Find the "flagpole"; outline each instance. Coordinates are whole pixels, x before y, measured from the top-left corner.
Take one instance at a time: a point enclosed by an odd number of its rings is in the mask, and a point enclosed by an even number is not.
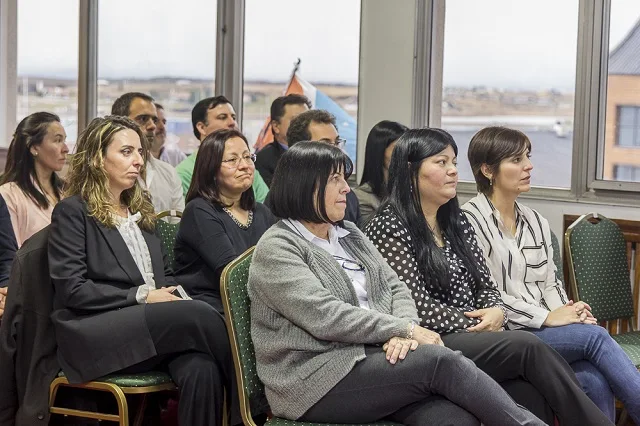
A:
[[[294,64],[294,68],[293,68],[289,82],[285,89],[284,93],[286,93],[289,89],[297,72],[299,69],[301,63],[301,59],[299,58],[297,58],[297,60]]]

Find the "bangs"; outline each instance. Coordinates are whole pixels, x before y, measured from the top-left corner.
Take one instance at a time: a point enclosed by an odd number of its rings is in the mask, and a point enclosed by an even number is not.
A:
[[[342,171],[344,175],[344,179],[346,180],[350,177],[353,172],[353,164],[350,158],[344,153],[341,155],[337,155],[333,156],[332,160],[332,164],[331,171],[330,175]]]
[[[521,131],[513,129],[504,129],[501,135],[498,135],[497,141],[502,141],[501,145],[503,145],[505,150],[503,159],[504,158],[514,157],[526,153],[527,151],[531,152],[531,143],[528,137]]]

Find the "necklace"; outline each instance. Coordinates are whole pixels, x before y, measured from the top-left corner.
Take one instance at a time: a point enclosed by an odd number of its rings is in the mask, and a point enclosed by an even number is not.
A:
[[[240,222],[232,213],[228,208],[224,207],[223,208],[223,209],[231,218],[238,227],[245,230],[249,228],[251,226],[253,218],[253,211],[249,210],[248,217],[248,219],[246,225]]]
[[[433,236],[436,243],[439,247],[444,247],[445,245],[444,240],[441,233],[437,221],[434,226],[435,227],[431,227],[431,226],[427,220],[427,222],[428,226]]]

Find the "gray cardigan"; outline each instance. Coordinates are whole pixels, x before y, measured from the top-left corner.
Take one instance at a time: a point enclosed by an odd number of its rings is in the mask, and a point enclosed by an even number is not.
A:
[[[254,253],[249,272],[248,292],[251,300],[251,328],[257,363],[257,372],[266,389],[266,395],[275,416],[293,419],[300,417],[351,371],[356,362],[365,358],[364,345],[380,344],[395,336],[406,336],[409,321],[419,321],[414,302],[408,289],[388,265],[376,249],[354,224],[344,221],[344,227],[351,233],[340,239],[343,249],[364,265],[370,310],[360,308],[356,294],[350,279],[330,254],[301,237],[280,221],[269,229],[260,240]]]

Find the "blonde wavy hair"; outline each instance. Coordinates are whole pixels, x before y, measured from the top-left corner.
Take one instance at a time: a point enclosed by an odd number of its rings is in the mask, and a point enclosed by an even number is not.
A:
[[[93,119],[81,135],[76,145],[76,152],[71,158],[65,193],[66,197],[78,195],[88,204],[88,214],[107,227],[116,227],[117,206],[114,205],[109,187],[109,179],[104,167],[104,161],[107,149],[117,132],[128,129],[135,131],[139,136],[143,149],[142,155],[145,163],[141,168],[140,175],[144,180],[146,176],[146,164],[149,156],[145,137],[136,123],[126,117],[116,116],[107,116]],[[153,206],[150,200],[150,194],[136,181],[132,187],[122,192],[120,202],[128,207],[131,212],[141,212],[141,218],[138,223],[141,228],[151,232],[154,230],[156,218]]]

